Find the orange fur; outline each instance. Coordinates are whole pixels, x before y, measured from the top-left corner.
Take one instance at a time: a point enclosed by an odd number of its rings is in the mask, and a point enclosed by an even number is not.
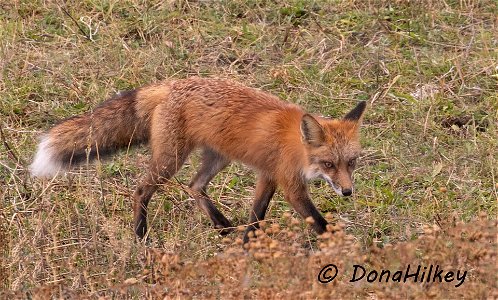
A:
[[[143,87],[108,100],[92,111],[66,120],[49,130],[45,140],[41,143],[32,168],[34,175],[52,175],[56,167],[64,168],[92,157],[134,144],[149,142],[152,152],[149,172],[134,194],[135,229],[140,238],[146,234],[146,207],[158,184],[164,183],[180,168],[191,151],[196,148],[204,149],[203,166],[190,185],[196,193],[195,197],[200,207],[210,216],[216,227],[223,228],[231,227],[230,223],[211,202],[205,192],[206,184],[232,160],[237,160],[257,170],[259,174],[256,197],[249,221],[256,223],[249,227],[249,231],[257,228],[257,221],[263,218],[270,200],[277,186],[281,186],[288,202],[304,217],[312,216],[315,220],[314,227],[319,233],[324,232],[326,223],[310,201],[307,191],[306,180],[315,177],[323,178],[339,193],[347,195],[352,189],[351,174],[354,168],[354,161],[360,152],[359,127],[365,106],[362,102],[343,119],[335,120],[306,114],[299,106],[285,102],[270,94],[228,80],[216,79],[191,78],[183,80],[173,80]],[[44,163],[51,166],[49,174],[42,174]],[[49,158],[45,163],[41,158]]]

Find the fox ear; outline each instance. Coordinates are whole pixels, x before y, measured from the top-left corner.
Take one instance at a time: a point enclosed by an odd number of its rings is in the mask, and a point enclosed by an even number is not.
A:
[[[307,143],[314,146],[318,146],[322,144],[325,140],[325,135],[324,131],[322,127],[314,117],[306,113],[302,118],[301,125],[300,127],[303,140]]]
[[[363,114],[365,110],[367,103],[366,105],[366,101],[362,101],[358,103],[355,108],[354,108],[342,119],[355,122],[361,122]]]

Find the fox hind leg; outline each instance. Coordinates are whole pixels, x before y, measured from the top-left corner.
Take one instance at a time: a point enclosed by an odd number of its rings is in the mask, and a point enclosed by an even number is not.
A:
[[[147,232],[147,208],[149,201],[159,186],[167,182],[181,167],[192,150],[194,148],[189,144],[182,137],[170,135],[164,135],[163,130],[152,130],[152,132],[157,132],[157,135],[152,135],[150,141],[152,152],[152,156],[149,167],[149,171],[146,177],[138,186],[133,195],[134,201],[133,207],[134,213],[134,226],[135,232],[140,239],[143,239]]]
[[[149,201],[159,186],[165,183],[176,173],[183,163],[188,155],[188,153],[181,158],[178,158],[179,161],[168,161],[164,164],[160,164],[157,162],[151,162],[150,170],[146,178],[139,185],[133,195],[134,201],[134,220],[135,232],[141,240],[147,232],[147,208]]]
[[[193,196],[199,206],[210,218],[214,224],[215,228],[223,230],[220,231],[221,235],[228,234],[231,230],[227,228],[233,227],[230,222],[216,207],[208,196],[206,190],[207,186],[214,176],[226,167],[230,162],[228,159],[211,149],[205,148],[202,155],[202,165],[189,186],[193,190],[194,194]]]

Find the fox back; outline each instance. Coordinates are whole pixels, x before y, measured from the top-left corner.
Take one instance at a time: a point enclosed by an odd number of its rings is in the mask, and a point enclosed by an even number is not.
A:
[[[191,79],[167,81],[147,86],[117,96],[103,103],[92,111],[63,121],[51,129],[43,136],[33,163],[30,167],[33,174],[40,177],[52,176],[80,162],[112,153],[118,149],[145,143],[150,145],[152,156],[149,170],[134,195],[135,232],[142,238],[146,233],[146,206],[159,184],[166,183],[179,169],[193,150],[200,147],[203,151],[203,162],[199,171],[190,184],[199,205],[209,216],[217,228],[224,229],[233,227],[206,195],[206,186],[214,176],[233,160],[239,161],[258,171],[258,183],[248,231],[257,229],[257,221],[263,218],[271,198],[277,186],[281,187],[287,200],[304,217],[313,216],[315,229],[320,233],[325,230],[326,223],[308,198],[306,181],[313,178],[323,178],[338,195],[349,196],[353,191],[352,173],[361,150],[359,139],[359,130],[366,103],[361,102],[343,118],[332,119],[306,113],[301,107],[281,100],[271,94],[227,80],[215,79],[189,78]]]

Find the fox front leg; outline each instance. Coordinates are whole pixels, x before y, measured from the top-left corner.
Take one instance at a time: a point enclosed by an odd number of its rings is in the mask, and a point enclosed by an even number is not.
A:
[[[249,232],[252,232],[259,228],[259,224],[258,222],[264,219],[269,203],[274,194],[276,189],[276,185],[274,181],[261,174],[256,185],[255,199],[252,206],[250,213],[249,225],[246,229],[243,240],[245,245],[249,240]]]
[[[295,210],[305,219],[311,216],[313,220],[312,228],[319,234],[323,234],[326,230],[327,222],[322,216],[320,212],[316,208],[312,202],[308,192],[306,182],[301,182],[290,186],[284,187],[284,194],[286,201],[290,203]]]

